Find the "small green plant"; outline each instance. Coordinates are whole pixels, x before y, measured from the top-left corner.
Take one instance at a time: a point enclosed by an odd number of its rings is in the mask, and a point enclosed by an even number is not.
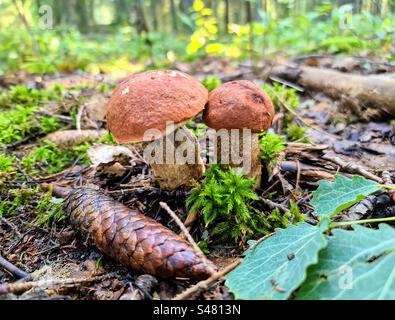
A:
[[[278,83],[274,83],[273,86],[267,85],[263,85],[263,90],[268,94],[272,101],[277,111],[280,110],[282,102],[286,103],[288,107],[294,110],[298,108],[300,104],[300,99],[295,89],[286,87]]]
[[[0,144],[8,144],[22,139],[29,134],[35,131],[37,127],[36,121],[34,118],[34,113],[38,110],[34,107],[24,107],[17,105],[14,111],[7,111],[0,114],[0,129],[1,133],[0,140]]]
[[[54,89],[49,90],[29,88],[25,86],[19,85],[21,86],[15,86],[6,92],[1,96],[0,104],[0,108],[8,108],[14,105],[33,106],[38,106],[46,101],[52,100],[56,100],[60,99],[61,95],[61,89],[59,86],[55,86]]]
[[[55,131],[60,128],[59,122],[59,118],[53,117],[43,117],[39,119],[40,125],[40,127],[43,133],[47,133]]]
[[[25,211],[27,206],[32,202],[33,197],[38,191],[38,190],[26,188],[20,189],[9,189],[4,195],[4,197],[0,197],[0,217],[5,215],[9,215],[8,216],[17,214],[20,212]]]
[[[65,215],[62,206],[62,199],[54,198],[50,192],[48,192],[38,201],[36,209],[37,215],[36,219],[34,221],[35,226],[43,226],[47,228],[54,222],[59,222],[65,219]]]
[[[111,145],[116,145],[116,142],[113,137],[111,133],[109,132],[107,132],[103,135],[104,136],[97,141],[100,143]]]
[[[285,141],[284,137],[271,132],[267,132],[260,135],[259,140],[259,145],[261,150],[260,155],[261,159],[263,159],[266,164],[268,168],[275,164],[280,154],[285,148]]]
[[[39,117],[36,115],[37,109],[36,107],[24,107],[20,105],[16,105],[15,110],[0,113],[0,130],[2,134],[0,136],[0,144],[10,144],[21,140],[31,134],[40,133],[40,132],[45,133],[51,132],[59,129],[59,119],[55,117]]]
[[[206,89],[210,92],[222,84],[222,82],[217,76],[213,75],[211,76],[209,76],[202,80],[202,84],[206,87]]]
[[[61,171],[76,162],[83,165],[88,165],[89,161],[86,152],[90,145],[87,143],[70,148],[64,149],[59,148],[55,143],[46,140],[43,145],[31,151],[28,155],[23,158],[21,162],[27,172],[33,174],[41,171],[47,174],[52,174]]]
[[[277,228],[286,228],[290,223],[294,224],[300,222],[305,221],[306,216],[301,214],[299,208],[295,203],[291,201],[290,206],[290,211],[285,213],[281,213],[279,209],[274,210],[262,220],[264,228],[263,234],[268,234],[272,232]]]
[[[0,153],[0,177],[2,173],[8,173],[14,170],[15,170],[14,165],[14,164],[16,160],[14,156],[12,156]]]
[[[289,141],[296,141],[304,143],[311,143],[311,140],[307,137],[306,136],[307,128],[298,126],[298,125],[293,124],[289,124],[287,128],[287,137]]]
[[[248,179],[231,169],[225,171],[218,165],[213,165],[205,174],[205,178],[201,185],[196,185],[187,200],[187,206],[192,211],[200,210],[206,225],[211,227],[211,235],[221,240],[230,240],[235,241],[244,240],[254,234],[259,228],[259,219],[252,216],[251,201],[259,199],[253,190],[255,183],[254,179]]]

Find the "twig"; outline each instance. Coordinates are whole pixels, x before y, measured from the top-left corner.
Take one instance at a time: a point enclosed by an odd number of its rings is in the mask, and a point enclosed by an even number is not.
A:
[[[24,278],[30,275],[26,272],[17,267],[5,259],[0,255],[0,266],[11,273],[15,276],[20,278]]]
[[[391,186],[391,185],[393,186],[392,180],[389,172],[387,171],[383,171],[382,174],[382,178],[385,185]],[[395,203],[395,190],[388,190],[388,192],[393,202],[394,201]]]
[[[238,259],[221,270],[215,273],[207,279],[199,282],[176,296],[173,300],[184,300],[200,292],[208,289],[213,283],[221,278],[236,268],[244,259]],[[272,233],[263,237],[254,243],[249,249],[250,250],[257,246],[261,242],[274,235],[276,233]]]
[[[285,109],[298,119],[302,124],[311,129],[318,132],[332,137],[338,139],[338,137],[334,135],[324,131],[308,123],[301,117],[290,107],[287,104],[281,97],[281,96],[277,94],[274,90],[271,90],[271,91]]]
[[[193,295],[205,290],[213,283],[227,274],[236,268],[242,261],[242,259],[239,259],[234,262],[221,270],[219,272],[215,273],[207,279],[199,282],[195,285],[189,288],[183,292],[177,295],[173,300],[184,300],[188,298]]]
[[[324,154],[321,158],[330,161],[340,166],[342,170],[344,170],[350,173],[357,173],[363,176],[368,179],[370,179],[382,184],[384,182],[383,179],[371,173],[364,168],[356,164],[351,162],[347,162],[343,160],[339,157],[337,156],[333,156],[333,157],[328,154]]]
[[[168,213],[177,224],[194,249],[194,250],[199,257],[202,261],[207,269],[212,274],[216,273],[215,272],[210,266],[210,264],[207,258],[198,246],[191,235],[190,234],[188,230],[182,222],[171,208],[164,202],[160,202],[160,206]]]
[[[271,209],[275,209],[277,208],[282,212],[284,213],[289,211],[289,208],[281,204],[276,203],[268,199],[266,199],[262,197],[260,197],[260,201],[265,205]]]
[[[76,129],[79,131],[81,131],[81,121],[83,114],[83,113],[85,110],[86,104],[83,104],[78,110],[76,118]]]
[[[12,283],[14,284],[7,283],[0,285],[0,295],[5,294],[11,293],[16,294],[20,294],[33,288],[51,288],[57,286],[74,286],[86,283],[89,283],[104,280],[114,275],[112,274],[105,275],[91,278],[81,279],[56,279],[44,280],[32,281],[21,283]]]

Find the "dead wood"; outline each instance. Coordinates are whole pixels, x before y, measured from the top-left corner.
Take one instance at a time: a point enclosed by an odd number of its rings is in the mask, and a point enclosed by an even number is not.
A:
[[[0,295],[7,294],[20,294],[34,288],[39,289],[48,289],[56,287],[74,287],[82,285],[80,284],[85,284],[104,280],[110,278],[114,274],[108,274],[106,275],[84,279],[48,279],[18,283],[6,283],[0,285]]]
[[[20,278],[24,278],[30,275],[26,272],[17,267],[5,259],[0,255],[0,266],[15,276]]]
[[[322,92],[331,97],[339,100],[341,106],[345,108],[353,110],[357,115],[363,119],[368,119],[381,118],[387,115],[395,117],[395,74],[375,75],[370,75],[366,76],[362,75],[344,73],[328,69],[312,67],[296,67],[285,65],[280,65],[275,67],[271,71],[271,75],[295,82],[312,91]]]

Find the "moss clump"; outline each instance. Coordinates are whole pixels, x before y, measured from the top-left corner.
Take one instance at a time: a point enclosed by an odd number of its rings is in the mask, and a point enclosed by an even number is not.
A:
[[[204,222],[210,229],[212,237],[219,240],[230,241],[235,241],[244,240],[254,234],[257,230],[258,221],[251,214],[252,211],[251,202],[259,198],[253,191],[255,184],[254,179],[248,179],[235,172],[232,168],[223,171],[219,165],[213,165],[205,174],[205,178],[201,185],[196,185],[187,200],[187,206],[192,211],[200,210],[203,216]]]
[[[83,165],[89,165],[89,160],[86,151],[91,145],[87,143],[81,145],[65,149],[61,149],[54,143],[49,141],[45,141],[42,146],[34,149],[26,156],[22,159],[21,163],[24,167],[27,173],[32,174],[44,173],[45,174],[53,174],[61,171],[69,167],[74,163],[77,163]]]

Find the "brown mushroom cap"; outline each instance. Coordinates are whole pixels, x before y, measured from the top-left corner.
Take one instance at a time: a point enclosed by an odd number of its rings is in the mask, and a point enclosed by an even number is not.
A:
[[[192,77],[182,72],[171,70],[155,70],[133,75],[124,81],[116,88],[111,97],[107,106],[107,118],[108,128],[118,143],[125,143],[143,141],[144,133],[150,129],[158,129],[162,134],[165,132],[167,122],[171,121],[178,124],[192,118],[202,110],[206,104],[208,99],[208,93],[206,89],[202,84]],[[158,138],[162,135],[158,135],[151,138],[153,140]]]
[[[206,125],[216,130],[223,129],[250,129],[256,133],[261,132],[269,128],[272,124],[275,112],[272,101],[268,95],[255,84],[246,80],[227,82],[209,93],[209,100],[203,115],[203,119]]]

